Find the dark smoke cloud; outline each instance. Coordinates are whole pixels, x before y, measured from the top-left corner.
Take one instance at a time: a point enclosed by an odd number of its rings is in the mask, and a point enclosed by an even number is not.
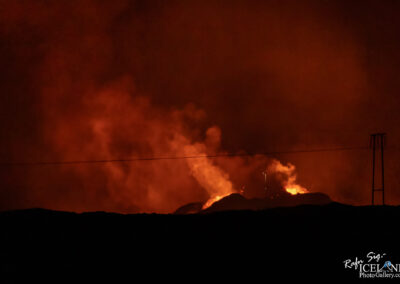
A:
[[[400,196],[396,189],[398,152],[393,147],[399,143],[398,84],[400,22],[396,14],[399,4],[395,1],[66,1],[0,1],[0,57],[2,62],[0,115],[1,161],[26,161],[96,159],[133,155],[151,156],[183,153],[168,142],[173,141],[196,152],[235,151],[252,152],[326,147],[367,145],[369,132],[388,131],[387,174],[388,202],[398,203]],[[113,167],[1,167],[1,208],[43,207],[70,210],[157,211],[166,213],[187,202],[207,199],[208,195],[200,176],[194,178],[193,167],[184,162],[165,162],[142,165],[120,165],[115,169],[126,186],[115,185],[109,177]],[[365,151],[344,152],[283,155],[275,157],[296,166],[300,183],[312,191],[325,192],[337,201],[359,204],[370,202],[370,153]],[[235,189],[245,186],[248,197],[262,195],[263,184],[261,172],[267,163],[264,157],[250,159],[235,158],[212,161],[221,168],[221,176],[228,175]],[[99,137],[111,139],[102,149]],[[169,178],[175,173],[183,178],[178,180]]]

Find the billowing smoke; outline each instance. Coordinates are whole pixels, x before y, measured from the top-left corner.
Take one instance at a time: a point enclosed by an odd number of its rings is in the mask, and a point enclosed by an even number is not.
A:
[[[237,153],[275,151],[367,145],[369,132],[388,131],[389,145],[396,144],[399,133],[398,90],[397,67],[400,61],[397,51],[400,46],[398,38],[399,24],[395,4],[385,5],[378,1],[365,1],[362,11],[357,3],[346,1],[122,1],[0,1],[0,56],[2,64],[0,115],[0,161],[71,161],[121,159],[140,157],[204,156],[219,153]],[[66,210],[103,210],[125,212],[171,212],[184,203],[214,199],[232,192],[241,192],[248,197],[264,196],[263,171],[271,165],[280,165],[282,179],[276,187],[287,188],[299,183],[309,190],[325,192],[334,200],[355,204],[368,203],[370,196],[370,154],[364,151],[351,151],[269,156],[201,158],[27,167],[2,167],[0,175],[0,209],[42,207]],[[393,204],[400,199],[393,186],[398,182],[397,152],[388,149],[387,170],[387,200]]]
[[[46,136],[60,160],[112,160],[119,159],[150,158],[150,160],[142,160],[125,163],[114,162],[104,165],[93,167],[89,166],[73,167],[67,170],[80,178],[95,200],[96,187],[89,184],[95,180],[99,180],[109,199],[104,202],[117,205],[119,211],[170,212],[186,202],[211,199],[233,193],[234,189],[227,173],[217,166],[209,159],[201,157],[211,153],[219,147],[220,132],[217,127],[208,128],[205,141],[194,141],[198,130],[189,128],[204,119],[204,112],[190,105],[182,110],[166,110],[153,106],[147,97],[136,94],[130,78],[123,78],[101,89],[92,89],[80,94],[79,108],[74,108],[73,114],[55,115],[47,126]],[[62,110],[62,104],[55,107]],[[182,157],[183,159],[170,159],[175,157]]]
[[[217,126],[208,127],[204,138],[199,138],[199,130],[194,127],[204,119],[205,113],[189,104],[182,110],[167,110],[153,106],[148,98],[137,94],[131,79],[126,76],[100,89],[92,89],[81,93],[79,107],[74,108],[73,113],[55,114],[51,111],[49,115],[53,116],[47,126],[46,137],[59,160],[66,161],[124,160],[140,158],[145,160],[122,162],[111,162],[104,165],[71,167],[66,170],[80,179],[90,195],[95,199],[98,188],[89,184],[98,179],[109,198],[105,202],[114,206],[118,205],[117,211],[170,212],[185,203],[193,201],[207,201],[204,206],[207,207],[221,198],[238,191],[230,178],[229,172],[233,175],[238,172],[247,172],[246,180],[254,179],[255,167],[270,164],[268,171],[278,177],[278,191],[297,186],[293,166],[286,167],[275,160],[268,161],[266,157],[228,159],[229,163],[235,167],[233,171],[217,161],[213,161],[208,155],[220,154],[221,132]],[[55,108],[61,111],[63,106],[59,105]]]

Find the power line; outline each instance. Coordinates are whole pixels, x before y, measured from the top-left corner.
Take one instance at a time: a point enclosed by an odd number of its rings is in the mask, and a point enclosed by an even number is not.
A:
[[[330,152],[341,151],[362,150],[366,150],[370,147],[358,147],[347,147],[329,148],[309,149],[299,150],[277,151],[266,152],[256,153],[221,153],[210,155],[202,155],[180,156],[141,157],[128,158],[114,159],[85,160],[57,161],[48,161],[26,162],[0,162],[0,166],[35,166],[58,165],[64,165],[87,164],[94,164],[117,163],[135,162],[146,161],[173,160],[193,159],[208,158],[233,157],[258,156],[256,155],[265,156],[283,154],[313,153],[318,152]]]

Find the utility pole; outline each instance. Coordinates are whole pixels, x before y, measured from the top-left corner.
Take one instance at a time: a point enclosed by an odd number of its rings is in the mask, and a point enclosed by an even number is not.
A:
[[[370,139],[370,146],[372,149],[372,205],[375,205],[374,201],[375,197],[375,192],[381,192],[382,194],[382,205],[384,205],[384,149],[386,137],[386,133],[374,133],[376,134],[371,134]],[[380,151],[379,150],[379,146],[380,147],[381,157],[381,187],[379,188],[375,187],[375,179],[376,173],[375,169],[376,163],[376,152]]]

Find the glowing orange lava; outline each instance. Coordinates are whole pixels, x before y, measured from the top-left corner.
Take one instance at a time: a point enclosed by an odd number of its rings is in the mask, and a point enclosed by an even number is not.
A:
[[[289,188],[289,186],[285,188],[286,192],[287,192],[293,195],[308,193],[308,190],[298,185],[294,185],[290,186]]]
[[[203,204],[203,209],[205,209],[209,207],[214,203],[220,200],[226,196],[230,194],[225,194],[227,195],[218,195],[212,198],[208,199],[204,205]]]
[[[289,163],[285,165],[280,162],[276,160],[274,160],[272,164],[268,167],[270,172],[283,174],[286,177],[283,182],[283,185],[286,191],[287,192],[293,195],[308,193],[309,192],[308,190],[297,183],[297,176],[295,172],[295,166]]]

